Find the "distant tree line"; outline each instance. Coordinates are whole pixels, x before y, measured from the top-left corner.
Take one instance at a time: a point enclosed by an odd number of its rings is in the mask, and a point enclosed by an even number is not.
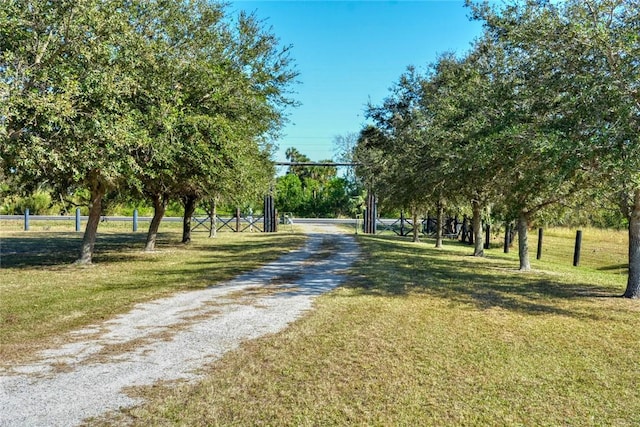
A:
[[[286,48],[254,16],[241,13],[233,17],[222,3],[205,0],[131,0],[126,2],[113,0],[11,0],[0,3],[0,167],[4,190],[29,194],[38,188],[64,200],[82,194],[88,199],[89,215],[78,263],[90,263],[103,204],[108,200],[145,200],[155,209],[145,248],[153,250],[159,225],[169,203],[178,201],[184,206],[185,242],[189,241],[189,220],[199,200],[223,200],[239,202],[267,192],[274,173],[269,142],[283,124],[285,108],[295,103],[289,98],[289,88],[297,75]]]
[[[625,297],[640,298],[640,2],[636,0],[531,0],[500,3],[466,3],[474,18],[484,21],[484,32],[465,56],[444,54],[423,73],[412,66],[402,75],[382,104],[368,106],[367,114],[373,124],[361,131],[353,154],[361,165],[358,176],[384,203],[417,212],[429,209],[442,221],[444,211],[462,207],[470,213],[475,234],[474,255],[483,256],[482,218],[488,216],[517,224],[520,270],[530,270],[527,231],[533,222],[566,208],[597,212],[615,206],[618,212],[600,216],[625,222],[629,229],[629,276]]]
[[[361,209],[362,201],[362,187],[355,179],[354,175],[347,172],[344,176],[337,176],[337,167],[331,166],[289,166],[286,175],[278,177],[276,181],[276,204],[281,213],[304,217],[353,217]],[[287,160],[291,162],[310,162],[310,158],[292,147],[285,151]],[[318,162],[321,163],[332,163],[331,159]]]

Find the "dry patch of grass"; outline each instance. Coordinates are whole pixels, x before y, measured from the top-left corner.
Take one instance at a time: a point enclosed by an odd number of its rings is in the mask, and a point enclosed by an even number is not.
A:
[[[205,233],[192,233],[193,242],[187,246],[179,243],[179,231],[170,228],[159,236],[158,252],[143,253],[145,233],[126,233],[111,230],[108,225],[101,224],[94,259],[95,265],[84,267],[72,265],[80,248],[81,233],[41,231],[18,232],[1,229],[0,276],[0,360],[7,365],[30,359],[37,351],[58,343],[65,333],[111,318],[130,309],[137,303],[163,297],[178,291],[201,289],[232,278],[243,272],[254,269],[302,245],[305,236],[285,233],[268,234],[258,233],[220,233],[216,239],[208,239]]]
[[[412,244],[396,238],[360,236],[365,257],[354,267],[349,284],[317,300],[316,309],[281,333],[247,343],[208,368],[205,379],[197,384],[183,384],[176,387],[149,387],[144,392],[150,403],[119,415],[135,425],[474,425],[603,425],[632,426],[640,424],[640,364],[637,357],[640,329],[636,327],[640,307],[637,302],[618,298],[626,277],[598,266],[576,269],[548,258],[546,267],[537,264],[538,271],[524,274],[513,271],[517,264],[513,255],[490,250],[488,258],[471,258],[467,246],[449,244],[445,250],[436,250],[425,244]]]
[[[230,302],[228,304],[237,304],[250,306],[261,307],[260,300],[266,297],[272,296],[285,293],[289,293],[299,291],[299,286],[290,286],[291,282],[290,279],[296,280],[302,276],[296,275],[285,275],[281,276],[276,276],[271,280],[269,284],[261,286],[254,286],[246,288],[242,290],[225,295],[225,300]]]

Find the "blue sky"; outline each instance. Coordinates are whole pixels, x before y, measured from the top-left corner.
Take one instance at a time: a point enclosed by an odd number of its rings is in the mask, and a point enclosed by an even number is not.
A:
[[[295,147],[315,161],[334,158],[334,136],[358,132],[366,121],[363,113],[367,103],[380,104],[389,93],[389,89],[410,64],[422,70],[435,61],[440,54],[451,51],[461,55],[468,51],[473,40],[481,34],[481,23],[468,20],[469,10],[464,7],[462,0],[437,1],[241,1],[231,2],[231,10],[255,12],[281,41],[281,45],[292,45],[291,55],[300,74],[294,96],[302,105],[288,111],[290,121],[283,130],[284,136],[277,141],[279,148],[275,156],[275,161],[285,161],[284,151],[289,147]]]

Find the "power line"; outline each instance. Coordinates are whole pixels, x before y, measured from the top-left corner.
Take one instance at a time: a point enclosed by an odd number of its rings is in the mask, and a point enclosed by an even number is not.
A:
[[[323,162],[275,162],[275,165],[280,166],[317,166],[326,167],[349,166],[356,166],[360,165],[359,163],[347,162],[343,163]]]

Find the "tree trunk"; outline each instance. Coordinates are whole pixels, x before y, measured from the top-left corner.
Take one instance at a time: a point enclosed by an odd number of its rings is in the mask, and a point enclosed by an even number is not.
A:
[[[84,265],[92,264],[92,258],[97,234],[97,230],[100,220],[102,205],[102,200],[106,192],[106,187],[96,178],[91,187],[91,200],[89,210],[89,215],[84,234],[79,258],[75,262],[75,264]]]
[[[217,227],[216,223],[217,213],[217,206],[215,198],[211,199],[209,215],[210,217],[210,223],[209,238],[212,238],[217,237]]]
[[[413,242],[420,242],[419,233],[418,220],[418,216],[417,209],[413,209],[412,213],[413,227]]]
[[[440,249],[443,245],[443,234],[444,210],[443,205],[440,201],[437,203],[436,224],[436,242],[435,247]]]
[[[158,194],[154,194],[152,198],[154,209],[154,215],[150,224],[148,232],[147,237],[145,248],[145,252],[150,252],[155,250],[156,243],[158,230],[162,219],[164,216],[168,202],[168,198],[166,195]]]
[[[627,286],[623,297],[636,299],[640,298],[640,187],[634,191],[633,205],[630,211],[629,222],[629,270]]]
[[[484,239],[482,227],[482,221],[481,217],[482,207],[479,201],[472,201],[472,205],[473,217],[472,221],[473,225],[473,236],[474,252],[473,256],[480,257],[484,256]]]
[[[520,265],[519,269],[522,271],[527,271],[531,270],[530,262],[529,258],[528,235],[528,214],[525,212],[521,212],[518,221],[518,235],[519,257],[519,261]]]
[[[193,195],[183,196],[184,211],[183,224],[183,228],[182,243],[187,244],[191,241],[190,235],[191,233],[191,219],[196,207],[197,197]]]

